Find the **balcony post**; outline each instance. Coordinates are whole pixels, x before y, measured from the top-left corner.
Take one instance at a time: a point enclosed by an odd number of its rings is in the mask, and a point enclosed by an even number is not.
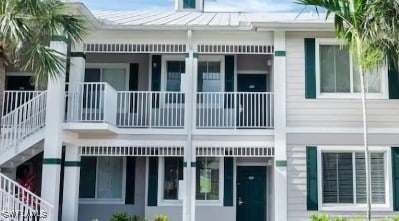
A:
[[[80,159],[78,146],[74,145],[66,145],[65,153],[64,174],[65,179],[64,180],[63,190],[62,215],[62,221],[78,220],[79,191],[80,173]]]
[[[193,203],[191,195],[193,194],[192,185],[192,176],[193,170],[192,165],[194,165],[192,159],[193,152],[192,141],[193,110],[196,109],[192,106],[193,102],[194,93],[193,88],[188,85],[192,85],[193,79],[193,52],[189,52],[185,60],[186,64],[186,69],[185,73],[186,77],[183,79],[186,81],[181,84],[185,84],[184,91],[181,91],[185,94],[184,115],[184,121],[185,129],[187,133],[187,137],[186,144],[184,151],[184,186],[183,209],[183,221],[192,221],[192,213],[195,213],[195,209],[192,205]]]
[[[53,215],[50,221],[58,220],[58,208],[59,200],[61,159],[62,155],[63,131],[62,126],[64,118],[65,106],[65,84],[66,64],[65,62],[59,74],[58,72],[59,77],[55,79],[49,79],[47,91],[46,121],[44,145],[43,167],[42,174],[43,174],[42,183],[41,196],[52,205],[54,206]],[[50,47],[64,55],[67,53],[67,38],[64,36],[53,36],[50,43]]]
[[[279,113],[274,116],[275,140],[275,152],[274,175],[274,193],[278,193],[278,196],[274,195],[274,221],[283,220],[287,220],[287,161],[286,122],[286,58],[285,56],[286,52],[286,48],[285,44],[286,40],[284,31],[274,31],[274,49],[275,47],[274,66],[274,113]]]
[[[67,104],[67,120],[77,120],[75,115],[81,114],[81,107],[79,99],[81,95],[79,94],[83,91],[79,91],[80,85],[84,81],[85,69],[85,62],[86,56],[83,52],[79,52],[75,51],[70,53],[70,62],[69,83],[68,90],[69,94]]]

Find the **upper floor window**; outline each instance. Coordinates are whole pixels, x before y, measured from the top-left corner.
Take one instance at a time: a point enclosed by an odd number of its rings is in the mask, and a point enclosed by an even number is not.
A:
[[[222,81],[221,66],[221,62],[219,61],[199,61],[198,64],[198,91],[201,92],[218,92],[222,91]]]
[[[361,90],[360,74],[357,67],[355,66],[350,52],[348,46],[342,46],[334,39],[316,39],[316,67],[318,87],[318,91],[319,95],[336,97],[338,94],[358,96],[360,94]],[[368,72],[366,75],[366,79],[367,85],[366,90],[369,96],[381,97],[386,95],[386,75],[387,70],[384,68],[380,68]]]

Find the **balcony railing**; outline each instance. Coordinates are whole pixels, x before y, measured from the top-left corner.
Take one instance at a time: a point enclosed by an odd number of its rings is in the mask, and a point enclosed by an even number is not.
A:
[[[117,91],[110,85],[106,83],[83,83],[67,94],[67,107],[66,122],[94,123],[108,123],[121,128],[184,128],[185,124],[185,94],[181,92],[167,92],[163,91],[159,92],[149,91]],[[196,110],[195,127],[198,129],[272,129],[274,126],[274,94],[270,92],[200,92],[196,94]]]
[[[179,128],[184,127],[184,109],[185,97],[184,93],[176,92],[129,91],[115,91],[108,83],[82,83],[75,92],[68,93],[67,98],[67,109],[66,122],[84,122],[88,123],[105,122],[110,123],[118,127],[129,128]]]
[[[274,127],[274,111],[273,106],[274,98],[274,94],[270,92],[199,92],[196,97],[197,101],[196,106],[197,113],[196,122],[196,127],[199,129],[207,128],[218,129],[243,129],[247,128],[251,129],[270,129]]]
[[[32,99],[42,93],[42,91],[13,91],[7,90],[9,91],[4,91],[3,96],[3,102],[2,106],[3,108],[2,115],[5,115],[18,108],[19,107]]]
[[[66,120],[69,122],[105,122],[110,123],[114,125],[116,124],[116,107],[117,93],[112,86],[107,83],[81,83],[74,91],[70,91],[67,95],[66,103],[67,105],[67,109]]]
[[[118,91],[117,126],[122,127],[133,127],[178,128],[184,127],[184,114],[185,94],[180,92],[164,92],[142,91]]]

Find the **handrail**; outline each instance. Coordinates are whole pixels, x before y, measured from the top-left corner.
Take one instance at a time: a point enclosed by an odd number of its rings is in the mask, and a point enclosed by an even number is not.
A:
[[[9,90],[5,90],[3,94],[3,99],[1,115],[0,116],[7,114],[35,97],[41,93],[43,92],[41,91],[27,91]]]
[[[2,117],[1,125],[2,129],[0,133],[1,140],[0,141],[0,147],[3,151],[16,146],[19,141],[32,134],[41,128],[45,125],[46,101],[48,92],[44,91],[32,99],[6,115]]]
[[[0,194],[2,201],[0,204],[0,210],[4,212],[19,212],[16,210],[22,211],[26,214],[33,215],[33,214],[42,216],[42,218],[46,218],[46,220],[51,220],[52,215],[54,207],[48,202],[18,183],[3,174],[0,173]],[[12,219],[15,220],[24,220],[24,217],[18,217],[18,219]],[[43,214],[44,211],[47,214]]]

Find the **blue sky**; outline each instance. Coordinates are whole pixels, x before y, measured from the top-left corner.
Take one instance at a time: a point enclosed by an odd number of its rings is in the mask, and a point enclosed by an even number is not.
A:
[[[295,0],[205,0],[205,10],[210,11],[298,11],[302,9],[302,6],[299,6],[293,3]],[[153,9],[174,9],[174,0],[82,0],[90,9],[99,10],[130,10]]]

